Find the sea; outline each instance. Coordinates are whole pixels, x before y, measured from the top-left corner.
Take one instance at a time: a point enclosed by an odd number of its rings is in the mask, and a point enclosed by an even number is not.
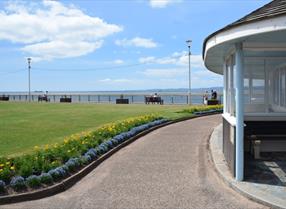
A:
[[[153,89],[149,90],[117,91],[31,91],[31,101],[37,102],[39,96],[47,95],[50,102],[60,102],[60,98],[71,98],[72,103],[116,103],[116,99],[123,98],[128,100],[130,104],[141,104],[145,103],[145,96],[150,96],[156,93],[159,96],[164,100],[164,104],[176,104],[181,105],[188,104],[188,93],[187,89]],[[191,96],[191,104],[203,104],[203,96],[208,92],[210,99],[210,92],[213,88],[218,94],[218,100],[222,101],[222,87],[214,87],[212,88],[207,88],[193,89]],[[29,101],[29,96],[28,92],[14,92],[0,92],[0,97],[3,96],[9,97],[9,101],[22,102]]]

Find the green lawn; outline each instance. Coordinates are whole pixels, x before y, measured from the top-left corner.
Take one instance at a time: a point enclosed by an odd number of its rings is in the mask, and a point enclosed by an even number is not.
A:
[[[41,145],[54,143],[63,141],[64,136],[66,136],[86,130],[90,130],[107,123],[112,122],[130,117],[151,113],[157,113],[165,117],[173,119],[184,116],[188,113],[176,113],[188,106],[150,105],[124,105],[102,104],[77,104],[29,103],[0,102],[0,156],[9,155],[18,155],[32,150],[35,145]]]

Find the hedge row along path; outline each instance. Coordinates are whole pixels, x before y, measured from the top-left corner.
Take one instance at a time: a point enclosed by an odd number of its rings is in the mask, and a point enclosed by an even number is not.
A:
[[[110,157],[70,189],[62,193],[46,198],[38,200],[0,206],[0,208],[29,209],[35,208],[50,209],[111,208],[109,209],[120,208],[201,208],[243,208],[263,208],[265,207],[250,201],[231,190],[221,181],[215,172],[208,151],[208,139],[214,127],[221,123],[221,116],[217,115],[202,117],[170,125],[157,130],[145,136],[124,148]]]

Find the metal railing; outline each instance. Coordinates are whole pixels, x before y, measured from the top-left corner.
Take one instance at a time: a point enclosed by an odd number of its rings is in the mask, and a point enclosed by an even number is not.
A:
[[[50,102],[55,102],[53,103],[60,102],[60,98],[71,98],[72,103],[115,103],[117,99],[121,98],[128,99],[130,104],[141,104],[145,103],[145,96],[150,96],[150,93],[114,93],[93,93],[87,92],[89,93],[48,93],[47,96]],[[188,104],[188,99],[189,95],[186,93],[171,93],[159,93],[158,95],[164,100],[164,104]],[[0,96],[4,96],[9,97],[9,101],[22,102],[29,102],[29,97],[28,93],[9,93],[5,94],[0,92]],[[204,94],[200,93],[192,93],[191,98],[192,104],[203,104],[203,98]],[[31,92],[31,102],[38,102],[38,97],[45,95],[41,92]],[[221,104],[223,100],[222,94],[218,94],[218,99]]]

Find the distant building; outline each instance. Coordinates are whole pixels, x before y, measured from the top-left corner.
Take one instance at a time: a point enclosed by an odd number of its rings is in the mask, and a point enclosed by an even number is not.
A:
[[[224,79],[224,93],[223,134],[223,152],[230,168],[236,180],[241,181],[244,177],[244,152],[251,152],[286,151],[286,0],[274,0],[268,4],[254,11],[248,15],[208,36],[205,40],[203,48],[203,55],[205,66],[211,71],[223,75]]]

